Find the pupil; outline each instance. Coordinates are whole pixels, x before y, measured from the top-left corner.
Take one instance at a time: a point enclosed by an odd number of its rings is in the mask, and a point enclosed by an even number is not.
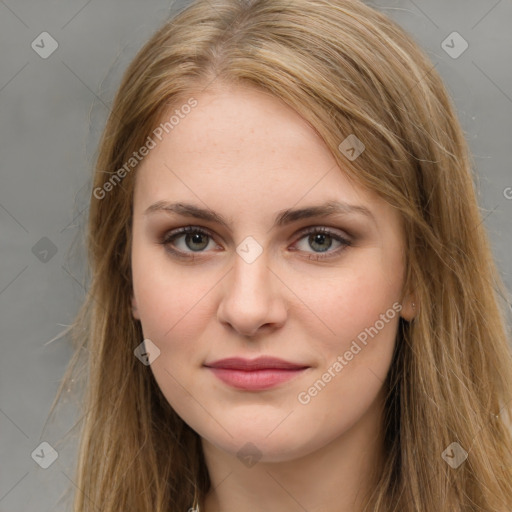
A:
[[[317,243],[321,245],[325,242],[325,238],[330,236],[325,234],[319,233],[312,235],[312,244],[317,244]],[[330,245],[329,243],[329,246],[322,249],[321,248],[321,252],[325,252],[325,250],[329,249]]]
[[[187,235],[187,243],[191,237],[192,241],[192,244],[197,244],[201,245],[201,240],[204,235],[203,235],[199,233],[196,233],[191,235]],[[187,244],[188,248],[192,250],[200,250],[207,246],[207,242],[203,242],[202,246],[198,249],[196,248],[190,247],[188,243]]]

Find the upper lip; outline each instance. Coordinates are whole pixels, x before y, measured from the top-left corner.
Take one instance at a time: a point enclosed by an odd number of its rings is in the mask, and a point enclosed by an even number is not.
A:
[[[212,368],[218,368],[249,371],[253,370],[270,369],[277,369],[294,370],[308,368],[308,365],[300,364],[287,361],[278,358],[266,356],[262,356],[255,359],[248,359],[237,357],[227,358],[215,361],[211,363],[205,363],[205,366]]]

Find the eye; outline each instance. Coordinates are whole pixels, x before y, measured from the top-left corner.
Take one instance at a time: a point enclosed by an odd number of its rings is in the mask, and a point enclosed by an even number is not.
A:
[[[208,231],[202,228],[193,226],[187,226],[170,232],[165,235],[160,243],[165,246],[166,250],[177,257],[184,258],[193,258],[195,253],[203,254],[213,240],[213,235]],[[299,249],[300,252],[307,252],[308,246],[315,251],[308,256],[308,259],[316,261],[336,256],[347,247],[351,245],[351,242],[336,232],[324,227],[313,227],[301,232],[299,242],[305,239],[305,247]],[[333,241],[339,244],[337,249],[329,251],[333,244]],[[181,246],[177,241],[181,238]],[[295,251],[298,249],[291,249]]]
[[[161,242],[169,252],[179,257],[190,257],[186,249],[190,249],[192,253],[197,252],[202,252],[208,247],[209,243],[208,239],[212,240],[212,235],[207,231],[201,228],[192,226],[186,226],[166,234]],[[181,237],[183,243],[181,247],[175,248],[178,244],[175,241]]]
[[[306,250],[309,246],[310,247],[319,252],[314,252],[308,256],[308,259],[316,261],[336,256],[347,247],[351,245],[351,242],[336,232],[324,227],[313,227],[301,232],[302,236],[300,240],[305,239]],[[334,241],[339,244],[336,250],[329,251]],[[304,248],[299,250],[307,252]]]

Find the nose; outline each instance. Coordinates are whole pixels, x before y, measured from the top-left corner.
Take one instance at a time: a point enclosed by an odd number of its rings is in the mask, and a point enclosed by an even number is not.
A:
[[[263,331],[268,332],[279,328],[284,324],[287,314],[286,304],[282,293],[286,287],[274,271],[270,268],[264,251],[254,262],[248,263],[236,254],[234,266],[222,282],[222,297],[218,309],[218,320],[244,336],[253,336]]]

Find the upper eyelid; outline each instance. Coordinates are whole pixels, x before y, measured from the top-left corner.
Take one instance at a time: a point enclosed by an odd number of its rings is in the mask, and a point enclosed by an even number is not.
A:
[[[218,236],[212,229],[203,226],[195,225],[188,225],[166,230],[163,237],[179,235],[188,233],[184,230],[195,230],[199,232],[203,232],[214,238]],[[310,230],[325,230],[341,236],[345,235],[346,239],[352,236],[347,230],[340,228],[329,226],[322,224],[312,224],[312,225],[301,228],[296,231],[295,236],[300,235]]]

